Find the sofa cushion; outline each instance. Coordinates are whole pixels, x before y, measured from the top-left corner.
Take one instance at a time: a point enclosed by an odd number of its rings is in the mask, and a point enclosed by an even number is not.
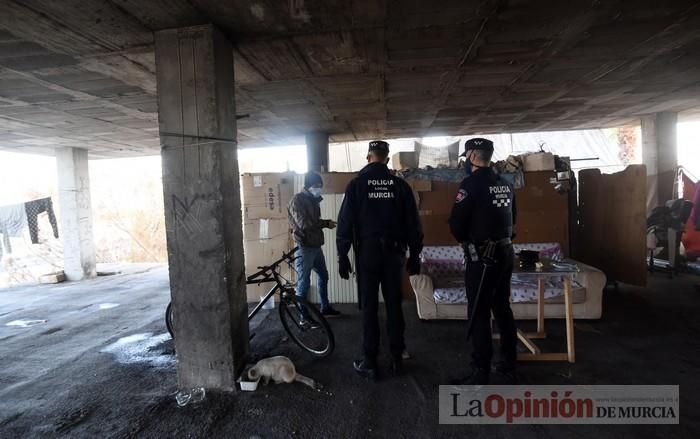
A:
[[[464,258],[463,252],[460,246],[456,245],[449,246],[425,246],[421,253],[422,262],[426,263],[458,262],[462,262]]]
[[[464,287],[457,287],[453,286],[445,288],[437,288],[433,290],[433,297],[436,304],[466,304],[467,300]],[[511,302],[515,304],[520,303],[537,303],[537,288],[519,288],[513,287],[511,291]],[[552,289],[551,287],[545,289],[545,303],[564,303],[563,289]],[[584,303],[586,300],[586,288],[574,282],[572,291],[573,303]]]
[[[511,283],[511,301],[514,303],[522,303],[537,302],[538,284],[537,276],[533,275],[520,275],[513,275]],[[564,292],[564,278],[560,276],[549,276],[545,278],[545,285],[544,298],[546,303],[549,299],[558,298],[563,298]],[[574,279],[571,286],[574,291],[578,289],[583,290],[583,300],[585,300],[585,288]]]
[[[426,246],[421,253],[422,273],[431,277],[436,287],[447,287],[450,282],[455,279],[462,279],[464,275],[464,256],[461,247],[457,246]]]
[[[466,304],[467,300],[464,287],[440,288],[436,288],[433,293],[435,303],[440,304]]]

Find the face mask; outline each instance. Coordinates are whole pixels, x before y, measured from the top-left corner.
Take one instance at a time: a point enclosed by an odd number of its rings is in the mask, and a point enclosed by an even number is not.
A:
[[[308,190],[314,197],[319,198],[321,197],[322,188],[314,187],[310,188]]]
[[[464,163],[465,169],[465,173],[467,177],[472,175],[473,171],[472,170],[472,163],[468,156],[467,156],[465,161]]]

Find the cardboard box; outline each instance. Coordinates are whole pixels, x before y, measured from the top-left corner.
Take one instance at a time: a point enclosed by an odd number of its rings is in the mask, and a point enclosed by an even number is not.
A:
[[[264,173],[260,174],[244,174],[241,178],[241,183],[243,195],[243,207],[244,215],[246,220],[252,220],[264,218],[273,219],[278,219],[287,218],[287,207],[293,195],[294,183],[294,174],[290,173]]]
[[[291,250],[293,246],[288,220],[284,219],[267,219],[247,220],[244,224],[244,244],[246,277],[260,271],[258,267],[268,265],[280,258],[284,252]],[[258,285],[247,285],[247,302],[258,302],[263,295],[275,284],[269,283]],[[281,272],[284,276],[291,280],[291,270],[285,263]]]
[[[524,171],[526,172],[547,171],[551,171],[555,170],[555,166],[554,155],[550,153],[544,152],[537,153],[527,154],[522,155]]]
[[[460,183],[452,182],[432,181],[432,190],[429,192],[421,192],[420,197],[420,204],[419,209],[422,211],[431,211],[435,215],[441,215],[450,213],[455,200],[456,195],[460,187]]]
[[[420,217],[424,235],[424,245],[432,246],[447,245],[456,245],[457,243],[451,234],[448,222],[449,214],[441,214],[437,215],[433,214]]]
[[[415,152],[411,151],[412,152],[398,152],[392,155],[392,165],[393,169],[399,170],[408,169],[412,169],[417,168],[417,157]]]
[[[531,172],[525,175],[526,185],[521,189],[516,189],[516,198],[518,214],[516,227],[517,237],[515,242],[520,243],[545,242],[558,242],[567,256],[569,255],[569,204],[568,195],[557,193],[549,179],[556,175],[553,171]]]
[[[246,220],[244,224],[244,242],[254,242],[265,243],[282,239],[287,240],[291,240],[291,229],[287,218],[283,219],[268,219]]]
[[[330,194],[344,194],[347,187],[351,180],[357,176],[357,173],[351,172],[334,172],[332,173],[323,173],[321,174],[324,184],[323,189],[323,193]]]
[[[409,180],[406,180],[413,190],[417,192],[428,192],[432,190],[432,180],[426,180],[413,179]]]

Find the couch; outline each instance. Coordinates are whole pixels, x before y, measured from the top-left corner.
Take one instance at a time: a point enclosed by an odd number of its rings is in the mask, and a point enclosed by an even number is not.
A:
[[[463,276],[464,270],[462,249],[458,246],[428,246],[423,249],[421,274],[410,277],[410,283],[416,297],[416,302],[419,318],[426,320],[437,319],[467,319],[467,307]],[[573,313],[575,319],[599,319],[602,314],[602,296],[606,281],[606,275],[598,269],[574,260],[580,271],[574,276],[573,293]],[[537,319],[537,279],[531,275],[514,275],[512,283],[511,299],[513,311],[516,319]],[[544,310],[545,318],[564,318],[563,281],[548,280],[545,291],[545,303]],[[562,258],[560,246],[556,243],[515,244],[516,253],[523,249],[540,251],[541,255],[556,259]]]

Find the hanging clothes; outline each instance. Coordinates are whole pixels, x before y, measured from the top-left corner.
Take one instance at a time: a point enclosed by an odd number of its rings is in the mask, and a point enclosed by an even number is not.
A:
[[[27,217],[24,204],[16,204],[14,205],[0,206],[0,234],[2,234],[2,243],[0,246],[0,257],[2,257],[3,251],[3,247],[8,254],[12,253],[10,237],[21,237],[24,229],[27,225]]]
[[[49,217],[49,220],[53,230],[53,234],[55,238],[59,238],[58,228],[51,197],[50,197],[40,199],[27,202],[24,205],[32,243],[35,244],[39,243],[38,236],[38,224],[37,217],[40,213],[47,212]]]
[[[685,248],[688,259],[693,260],[700,258],[700,183],[693,183],[691,179],[684,174],[684,199],[694,202],[694,206],[690,216],[686,224],[685,232],[682,236],[682,242]]]

